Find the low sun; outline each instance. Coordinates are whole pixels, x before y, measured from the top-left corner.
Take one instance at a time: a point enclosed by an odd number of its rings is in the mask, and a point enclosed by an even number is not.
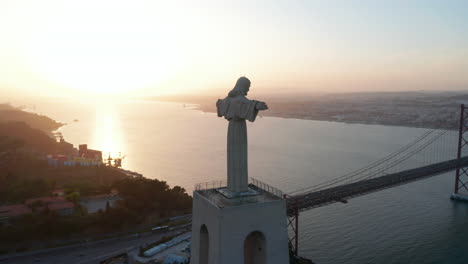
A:
[[[124,93],[156,83],[164,79],[172,70],[173,58],[168,58],[166,53],[160,51],[161,45],[153,47],[143,46],[136,43],[122,42],[122,39],[104,38],[99,39],[99,43],[94,43],[89,36],[76,35],[50,42],[39,43],[34,49],[35,67],[46,78],[63,86],[84,92],[100,94],[112,93],[117,94]]]
[[[131,24],[138,19],[129,17],[123,23],[121,19],[102,20],[101,14],[89,15],[85,20],[78,12],[75,16],[70,12],[66,15],[46,22],[33,32],[27,52],[31,68],[43,78],[68,89],[85,93],[100,94],[119,94],[130,93],[134,90],[156,85],[175,73],[175,68],[178,64],[177,47],[173,42],[164,39],[164,32],[154,27],[142,28],[140,23]]]

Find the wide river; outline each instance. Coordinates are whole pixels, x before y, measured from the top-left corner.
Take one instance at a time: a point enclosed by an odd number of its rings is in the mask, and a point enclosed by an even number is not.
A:
[[[337,203],[302,213],[300,219],[300,254],[321,264],[338,263],[468,263],[468,204],[449,200],[454,185],[454,172],[353,199],[347,204]],[[68,124],[61,129],[65,139],[76,145],[86,143],[92,148],[99,149],[114,156],[120,152],[125,156],[123,166],[128,169],[140,172],[146,177],[164,180],[171,186],[179,185],[191,192],[196,183],[226,179],[226,145],[227,121],[211,113],[206,113],[175,103],[133,101],[101,104],[52,101],[36,103],[35,111]],[[384,157],[416,139],[427,130],[415,128],[356,124],[264,117],[248,124],[249,142],[249,175],[287,192],[306,187],[339,176]],[[457,150],[453,144],[454,155]]]

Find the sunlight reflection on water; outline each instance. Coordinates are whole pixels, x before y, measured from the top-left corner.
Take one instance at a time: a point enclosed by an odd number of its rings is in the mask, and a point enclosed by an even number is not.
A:
[[[105,103],[96,106],[95,120],[95,124],[94,133],[92,138],[91,145],[97,149],[103,151],[103,158],[107,158],[109,155],[114,158],[119,156],[125,153],[125,140],[122,131],[119,109],[116,104],[110,102]]]

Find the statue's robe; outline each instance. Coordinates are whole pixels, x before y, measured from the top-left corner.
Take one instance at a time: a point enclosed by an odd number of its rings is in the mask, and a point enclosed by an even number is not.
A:
[[[238,96],[236,97],[228,97],[218,100],[216,104],[217,108],[217,113],[219,117],[224,117],[229,121],[227,147],[227,158],[228,190],[235,192],[244,192],[248,191],[248,169],[247,163],[248,159],[247,150],[247,135],[246,120],[254,122],[259,111],[255,108],[258,101],[248,99],[244,96]]]

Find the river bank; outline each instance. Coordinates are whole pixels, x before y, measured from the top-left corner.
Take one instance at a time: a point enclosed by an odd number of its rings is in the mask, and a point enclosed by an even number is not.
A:
[[[83,154],[62,138],[58,141],[46,133],[63,125],[43,115],[24,112],[18,109],[8,109],[7,111],[18,111],[23,113],[13,115],[0,121],[0,253],[19,252],[47,247],[69,241],[96,239],[112,233],[119,233],[151,228],[170,216],[189,213],[191,208],[191,197],[179,186],[169,187],[165,181],[144,178],[142,174],[114,166],[109,166],[100,162],[102,157],[95,156],[99,151],[91,150],[95,161],[86,163]],[[28,117],[17,120],[13,116]],[[74,164],[69,163],[77,158]]]
[[[254,95],[248,97],[254,100],[258,96],[259,100],[266,101],[269,107],[268,111],[261,111],[262,116],[310,120],[339,122],[351,124],[361,124],[395,126],[438,129],[458,129],[459,104],[468,102],[468,93],[464,92],[397,92],[387,93],[383,92],[375,93],[365,93],[305,95]],[[224,98],[225,94],[218,97],[212,96],[170,96],[146,98],[152,100],[175,102],[185,105],[194,104],[196,108],[204,112],[216,113],[216,102],[218,98]]]

